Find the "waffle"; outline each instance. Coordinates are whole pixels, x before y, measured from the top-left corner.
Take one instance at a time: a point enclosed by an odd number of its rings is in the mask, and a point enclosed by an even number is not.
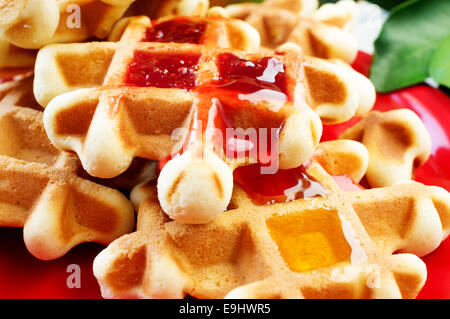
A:
[[[7,40],[0,36],[0,68],[13,67],[24,67],[33,66],[35,61],[36,53],[35,51],[23,49],[15,46],[8,42]]]
[[[0,32],[7,41],[18,47],[29,49],[38,49],[49,43],[83,41],[92,37],[103,38],[107,37],[114,23],[121,18],[130,5],[135,0],[1,0],[0,5]]]
[[[100,284],[103,296],[107,298],[181,298],[186,295],[201,298],[414,298],[423,286],[426,276],[425,264],[414,254],[424,255],[434,249],[448,234],[450,227],[450,195],[438,187],[429,187],[413,182],[373,190],[342,192],[317,161],[313,160],[306,171],[332,191],[326,196],[258,206],[239,185],[235,186],[230,206],[225,213],[207,225],[185,225],[172,220],[165,215],[158,202],[155,185],[150,182],[139,186],[132,193],[133,202],[139,209],[137,231],[117,239],[98,255],[94,261],[94,273]],[[352,143],[355,153],[340,152],[336,159],[332,153],[322,158],[330,167],[341,160],[367,163],[367,153],[350,141],[339,141],[333,146],[330,141],[325,147],[318,146],[323,151]],[[335,170],[346,175],[361,174],[361,168],[354,169],[349,163],[334,166]]]
[[[369,153],[364,145],[356,141],[343,139],[341,140],[337,140],[325,142],[321,142],[314,153],[313,160],[322,166],[325,170],[327,172],[333,176],[346,176],[351,178],[354,183],[359,183],[366,173],[369,163]]]
[[[371,187],[381,187],[393,185],[400,181],[411,180],[415,169],[426,162],[431,153],[431,137],[420,119],[413,111],[406,109],[400,109],[383,113],[373,111],[364,116],[361,121],[341,134],[340,138],[356,140],[364,144],[367,148],[370,158],[369,165],[367,171],[367,180]]]
[[[161,18],[153,25],[147,17],[135,17],[125,18],[117,22],[108,39],[111,42],[99,42],[79,44],[51,45],[40,51],[39,60],[36,64],[36,72],[35,95],[41,105],[45,107],[53,98],[63,93],[73,91],[79,88],[98,87],[103,85],[113,76],[108,73],[117,73],[116,69],[125,69],[129,63],[121,65],[123,58],[112,65],[113,57],[127,53],[129,62],[134,49],[144,49],[152,43],[157,41],[165,43],[164,47],[168,47],[171,40],[178,42],[196,42],[200,45],[216,45],[226,48],[230,47],[247,51],[255,51],[259,46],[259,36],[254,29],[241,21],[214,16],[220,15],[222,10],[211,10],[209,17],[204,18],[172,17]],[[178,38],[177,34],[182,36],[187,28],[186,38]],[[169,51],[179,49],[176,44]],[[123,79],[114,79],[123,85]],[[168,23],[173,20],[173,29]],[[158,34],[163,37],[159,39]],[[51,79],[46,76],[55,77]],[[126,69],[120,72],[125,73]],[[183,51],[191,49],[189,47]]]
[[[349,63],[353,62],[357,54],[357,43],[355,38],[350,34],[349,30],[355,18],[356,12],[355,4],[351,1],[344,0],[334,4],[327,4],[314,11],[317,6],[317,1],[293,0],[267,0],[262,3],[242,3],[229,5],[225,8],[228,14],[234,18],[242,19],[257,29],[261,36],[261,43],[263,47],[274,48],[286,42],[294,42],[301,46],[305,54],[322,58],[337,58]]]
[[[30,69],[30,71],[15,77],[15,79],[0,84],[0,109],[4,106],[17,105],[21,105],[22,107],[26,107],[38,110],[42,110],[42,108],[37,102],[34,97],[33,92],[33,73]]]
[[[84,242],[91,241],[107,244],[116,238],[133,230],[135,220],[133,207],[127,199],[118,191],[92,182],[82,177],[83,173],[78,159],[75,155],[62,152],[54,148],[46,137],[42,122],[42,112],[20,107],[1,105],[0,128],[1,133],[0,166],[1,183],[0,192],[0,225],[4,227],[23,227],[25,244],[30,252],[38,258],[46,260],[60,257],[77,244]]]
[[[84,167],[91,175],[103,178],[113,177],[124,171],[135,156],[156,160],[160,160],[176,154],[182,149],[182,154],[168,163],[162,171],[159,180],[159,191],[161,203],[167,212],[181,222],[200,223],[209,221],[226,208],[232,192],[232,168],[248,163],[226,155],[226,163],[215,153],[226,152],[218,145],[216,131],[225,132],[227,128],[265,128],[279,136],[279,155],[275,159],[282,168],[297,167],[309,159],[321,136],[321,122],[316,113],[326,122],[340,122],[371,108],[375,96],[372,84],[360,74],[340,62],[304,57],[296,44],[288,44],[278,49],[276,54],[268,56],[233,49],[258,49],[257,32],[243,22],[221,16],[222,10],[214,9],[206,18],[164,18],[150,28],[150,20],[144,17],[130,18],[119,22],[111,34],[111,40],[116,42],[48,46],[40,51],[36,67],[35,95],[41,105],[46,106],[44,121],[47,133],[53,144],[61,149],[74,151],[79,155]],[[171,24],[182,24],[189,42],[200,43],[154,42],[141,42],[142,39],[153,38]],[[274,83],[257,79],[259,74],[250,74],[266,70],[276,78]],[[203,37],[185,27],[186,21],[198,30],[200,22],[205,24]],[[244,72],[243,89],[234,84],[239,72]],[[171,40],[182,41],[175,36],[165,33]],[[221,73],[224,80],[216,80],[215,73]],[[209,189],[217,189],[216,195],[211,196]],[[223,149],[228,147],[227,140],[222,142]],[[163,77],[159,74],[161,68],[166,72]],[[87,57],[98,56],[95,60]],[[185,75],[178,74],[182,69]]]
[[[370,189],[363,192],[345,192],[346,201],[351,204],[361,221],[366,231],[382,253],[389,255],[395,253],[411,253],[421,257],[436,249],[443,240],[447,238],[450,232],[450,195],[444,188],[428,186],[409,180],[398,181],[394,186]],[[338,181],[341,176],[351,177],[354,182],[358,183],[366,173],[372,159],[368,160],[371,154],[361,143],[351,140],[342,139],[320,143],[312,160],[323,168]],[[400,116],[403,110],[384,113],[372,112],[387,118],[393,116],[398,112],[399,117],[405,120],[406,116]],[[334,192],[341,192],[346,189],[339,184],[339,188],[333,187],[332,183],[326,183],[327,187]],[[134,202],[141,202],[146,195],[145,191],[139,191],[140,185],[134,192],[141,193]],[[408,111],[403,114],[416,117],[415,113]],[[419,126],[415,119],[414,120],[409,123]]]
[[[33,94],[33,71],[28,69],[14,69],[10,72],[5,72],[4,78],[9,80],[0,84],[0,110],[5,109],[5,111],[9,110],[13,107],[20,105],[20,108],[31,108],[39,111],[43,111],[42,107],[36,101]],[[127,171],[116,177],[111,179],[104,179],[96,178],[88,174],[82,167],[80,162],[78,162],[77,174],[84,178],[109,187],[118,189],[123,192],[127,193],[135,186],[154,176],[157,167],[156,162],[141,158],[135,158],[131,164]],[[44,131],[39,136],[39,140],[45,140],[48,145],[49,142],[47,136]],[[39,121],[42,121],[42,114],[39,114]],[[40,123],[41,127],[44,125]],[[0,78],[2,78],[1,73]]]
[[[151,18],[158,18],[171,15],[188,16],[201,16],[205,15],[208,9],[209,5],[209,0],[164,0],[156,1],[140,0],[136,0],[131,6],[127,13],[131,15],[145,15]]]

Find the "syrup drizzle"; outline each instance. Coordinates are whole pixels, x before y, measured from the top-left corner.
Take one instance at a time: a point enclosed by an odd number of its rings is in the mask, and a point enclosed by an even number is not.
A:
[[[280,108],[288,101],[293,100],[288,88],[289,81],[283,62],[275,57],[267,57],[257,60],[245,60],[231,53],[219,54],[215,59],[218,71],[216,78],[201,83],[197,76],[200,56],[181,54],[161,54],[137,51],[126,75],[125,83],[129,85],[164,88],[180,88],[194,93],[193,116],[190,125],[188,135],[180,150],[166,159],[159,162],[160,169],[172,158],[181,154],[191,142],[200,141],[215,145],[218,140],[213,130],[219,130],[222,134],[222,146],[226,155],[236,158],[246,156],[257,146],[256,160],[265,165],[270,164],[272,150],[278,146],[279,133],[283,125],[283,120],[273,120]],[[279,170],[273,175],[261,174],[261,165],[251,165],[235,169],[235,178],[254,200],[262,204],[275,201],[283,201],[327,195],[329,191],[307,174],[304,167],[288,170]],[[266,132],[267,136],[258,135],[256,141],[246,140],[245,134],[235,134],[231,137],[227,136],[226,129],[234,127],[235,120],[241,116],[241,111],[255,111],[251,104],[265,102],[277,109],[266,111],[267,120],[253,125],[258,129],[262,124],[269,126]],[[171,33],[179,29],[184,22],[178,21],[173,25],[162,23],[147,32],[146,39],[159,42],[182,41]],[[199,41],[191,35],[201,34],[188,29],[182,36],[184,41]],[[263,137],[267,143],[260,149],[260,141]],[[251,118],[253,114],[246,115]]]
[[[260,60],[255,62],[239,58],[231,53],[225,53],[218,56],[218,63],[219,77],[217,81],[217,85],[224,89],[242,93],[238,98],[245,100],[253,100],[244,96],[247,94],[257,95],[263,92],[271,92],[267,95],[273,95],[287,102],[287,78],[285,72],[283,63],[279,60],[273,57],[265,57]]]
[[[308,199],[320,196],[326,196],[331,192],[307,173],[303,165],[296,168],[284,170],[279,170],[274,174],[262,174],[259,164],[252,165],[239,167],[234,170],[234,179],[247,193],[256,204],[267,204],[275,202],[286,202],[301,198]]]
[[[228,157],[237,158],[256,153],[256,159],[266,165],[270,159],[271,150],[278,145],[278,136],[284,122],[271,120],[270,126],[265,130],[267,136],[262,136],[258,131],[257,143],[245,143],[245,134],[238,134],[227,140],[226,128],[233,128],[233,118],[241,112],[243,108],[251,109],[250,104],[257,102],[266,101],[272,105],[276,104],[283,105],[288,100],[287,85],[288,80],[283,63],[275,57],[265,57],[257,61],[253,61],[242,59],[230,53],[219,54],[216,58],[218,73],[217,78],[201,83],[196,80],[200,56],[196,55],[176,54],[166,55],[142,51],[136,51],[125,78],[125,84],[144,87],[175,88],[184,89],[195,93],[194,117],[190,127],[192,131],[197,131],[200,126],[202,131],[196,134],[200,136],[204,134],[207,127],[220,129],[223,137],[222,143],[224,152]],[[263,137],[266,143],[263,148],[263,152],[258,150],[252,153],[254,147],[258,147]],[[214,118],[212,119],[209,111],[212,107],[216,109]],[[268,110],[268,119],[277,113]],[[195,124],[194,121],[201,121],[201,124]],[[239,144],[245,147],[235,147]],[[191,140],[193,134],[189,134]]]
[[[255,141],[247,141],[245,131],[249,127],[242,127],[242,133],[234,129],[234,136],[228,136],[223,128],[234,128],[233,119],[240,114],[243,108],[252,109],[251,104],[265,101],[272,105],[277,105],[279,109],[268,111],[273,114],[267,116],[271,117],[288,101],[287,84],[288,80],[283,63],[275,57],[265,57],[257,61],[252,61],[240,58],[230,53],[222,53],[216,59],[218,74],[217,78],[204,83],[196,88],[196,92],[208,101],[214,99],[218,100],[217,107],[220,113],[223,139],[223,148],[226,155],[232,158],[244,157],[256,153],[256,160],[267,165],[272,150],[278,146],[279,133],[284,121],[267,121],[264,125],[271,125],[263,132],[259,129]],[[261,128],[261,124],[254,127]],[[263,144],[264,149],[260,149]]]

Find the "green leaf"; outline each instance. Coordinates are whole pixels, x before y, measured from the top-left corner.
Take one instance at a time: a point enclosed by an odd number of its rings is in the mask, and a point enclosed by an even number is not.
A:
[[[368,1],[376,4],[387,10],[390,10],[401,3],[405,2],[407,0],[370,0]]]
[[[439,84],[444,85],[450,88],[450,36],[448,36],[441,41],[436,51],[431,59],[429,67],[429,73],[432,78]]]
[[[424,81],[428,76],[428,67],[431,59],[440,41],[450,34],[450,0],[410,0],[394,8],[390,16],[384,25],[378,38],[375,42],[375,50],[370,77],[378,92],[388,92]]]

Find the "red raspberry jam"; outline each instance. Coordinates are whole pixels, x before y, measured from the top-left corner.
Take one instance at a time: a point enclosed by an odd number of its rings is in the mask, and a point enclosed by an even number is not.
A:
[[[129,66],[125,79],[125,84],[143,87],[172,88],[177,88],[190,90],[195,87],[196,74],[199,55],[193,55],[171,54],[171,55],[141,51],[136,51],[132,62]]]
[[[205,140],[207,127],[209,133],[217,129],[222,135],[215,134],[213,138],[209,137],[208,143],[212,142],[217,150],[222,148],[227,158],[236,158],[250,157],[263,165],[276,165],[278,160],[278,153],[273,151],[278,149],[279,135],[285,119],[282,113],[277,111],[287,102],[288,77],[283,63],[275,57],[265,57],[256,61],[242,59],[230,53],[219,54],[215,60],[218,69],[217,78],[201,82],[196,76],[199,59],[199,55],[173,55],[153,54],[141,51],[137,51],[126,78],[126,84],[164,88],[181,88],[190,90],[195,94],[194,103],[194,115],[190,124],[190,131],[184,145],[188,145],[192,140]],[[254,108],[251,104],[264,102],[269,104],[269,108]],[[241,124],[242,116],[248,120]],[[241,127],[241,131],[229,129]],[[180,150],[177,154],[181,154],[184,150]]]
[[[219,146],[220,142],[227,158],[240,158],[249,156],[265,165],[271,165],[274,157],[278,161],[278,154],[272,151],[278,147],[279,134],[286,119],[279,113],[277,108],[281,108],[287,100],[287,87],[288,77],[285,72],[285,67],[281,61],[273,57],[265,57],[257,61],[242,59],[230,53],[225,53],[217,56],[216,63],[218,70],[218,75],[216,79],[200,83],[192,90],[196,96],[194,103],[194,114],[185,146],[194,138],[203,140],[206,128],[218,129],[222,135],[222,139],[215,139],[215,146]],[[267,102],[274,106],[275,110],[269,109],[264,110],[253,108],[251,103]],[[247,119],[245,128],[241,126],[240,119],[243,115]],[[230,134],[229,129],[240,127],[241,131],[235,130]],[[248,131],[254,128],[254,132]]]
[[[284,202],[301,198],[307,199],[320,196],[325,196],[330,193],[326,188],[307,173],[303,165],[296,168],[284,170],[279,169],[275,174],[261,174],[261,166],[257,164],[252,165],[239,167],[234,170],[234,180],[242,187],[255,203],[260,204],[267,204],[275,202]]]
[[[247,129],[256,128],[256,140],[245,135],[239,136],[238,132],[231,138],[224,133],[224,150],[228,158],[237,158],[250,155],[261,163],[267,164],[273,147],[278,147],[279,133],[282,127],[284,118],[279,116],[278,109],[282,107],[288,99],[287,88],[288,78],[285,71],[285,67],[281,61],[274,57],[265,57],[256,61],[247,60],[230,53],[219,54],[216,60],[218,71],[218,77],[196,89],[206,96],[215,97],[220,101],[219,109],[227,128],[241,127],[246,133],[250,133]],[[267,102],[273,105],[273,109],[263,111],[255,109],[249,104]],[[259,119],[247,121],[250,127],[242,127],[238,120],[245,113],[244,117]],[[266,128],[265,132],[259,128]],[[265,140],[260,140],[262,135]],[[245,139],[251,139],[250,143]]]
[[[145,42],[161,42],[165,43],[169,42],[184,43],[198,44],[200,42],[201,38],[204,33],[207,24],[200,22],[195,22],[189,19],[190,18],[181,17],[154,24],[151,28],[149,28],[146,32],[145,38],[142,40]]]
[[[212,83],[224,90],[228,90],[235,91],[239,99],[258,102],[267,98],[271,100],[274,99],[287,100],[287,77],[285,72],[285,68],[282,62],[276,58],[272,57],[265,57],[257,61],[252,61],[240,58],[230,53],[225,53],[217,56],[217,63],[219,74],[219,78]],[[254,97],[246,96],[246,94],[254,94]]]

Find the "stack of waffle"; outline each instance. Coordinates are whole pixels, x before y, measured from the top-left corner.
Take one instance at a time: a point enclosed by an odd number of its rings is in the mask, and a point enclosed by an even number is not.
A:
[[[355,15],[354,2],[345,0],[318,8],[316,0],[274,0],[209,8],[206,0],[134,1],[89,0],[69,1],[4,1],[0,1],[0,127],[0,225],[23,227],[25,244],[30,252],[39,259],[56,259],[81,242],[94,241],[107,245],[92,264],[105,298],[181,298],[187,295],[202,298],[414,298],[425,283],[426,268],[420,257],[436,249],[450,232],[450,194],[441,188],[413,182],[414,170],[428,160],[431,147],[429,134],[416,114],[405,109],[383,113],[370,111],[375,101],[375,89],[368,79],[347,65],[356,58],[356,42],[349,32]],[[323,124],[342,123],[357,116],[363,118],[334,141],[320,142]],[[364,178],[371,187],[364,189],[358,183]]]

